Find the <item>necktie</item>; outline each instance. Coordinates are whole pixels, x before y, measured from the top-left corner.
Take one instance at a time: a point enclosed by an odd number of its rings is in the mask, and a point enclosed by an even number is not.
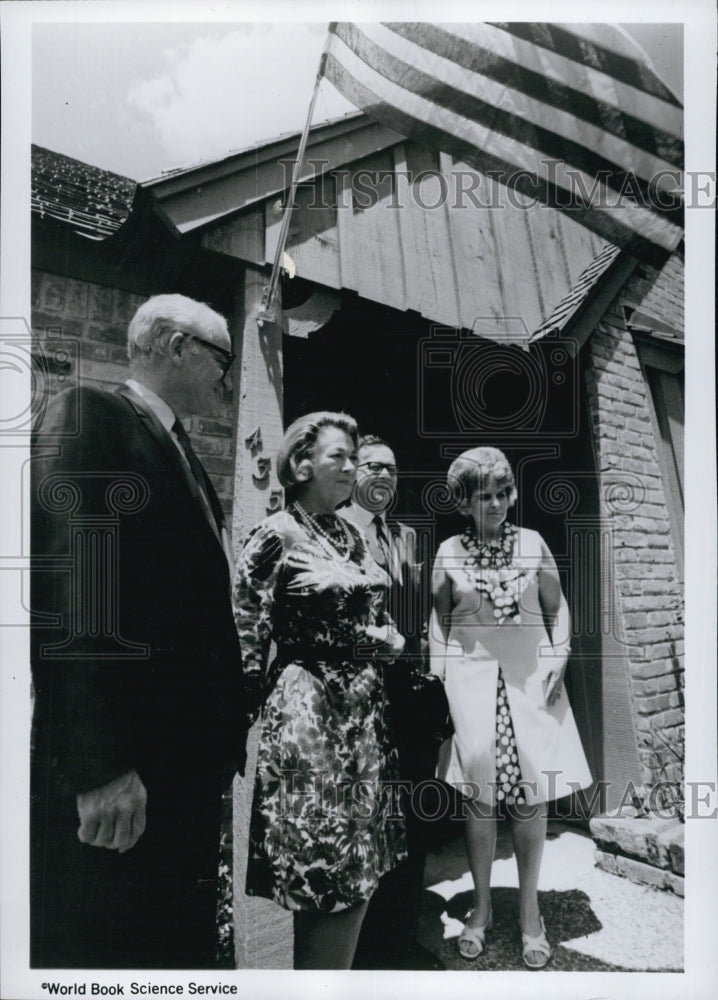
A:
[[[394,549],[391,542],[386,533],[383,520],[381,515],[376,514],[372,520],[375,528],[378,546],[383,558],[384,565],[387,571],[395,581],[400,583],[401,579],[396,562]]]
[[[210,485],[205,472],[193,449],[190,439],[182,423],[177,419],[173,425],[172,429],[181,445],[207,510],[213,520],[217,533],[221,536],[223,524],[223,516],[214,492]]]

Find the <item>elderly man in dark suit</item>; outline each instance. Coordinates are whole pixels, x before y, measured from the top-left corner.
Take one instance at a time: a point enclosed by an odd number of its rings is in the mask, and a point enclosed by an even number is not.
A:
[[[366,435],[359,440],[356,480],[352,503],[338,512],[365,531],[373,557],[390,575],[389,611],[405,641],[403,657],[385,671],[385,683],[390,704],[395,717],[401,777],[410,791],[419,783],[433,777],[436,749],[429,735],[416,731],[416,725],[409,728],[400,702],[406,696],[408,671],[422,669],[422,633],[424,617],[419,585],[420,573],[416,552],[416,533],[413,528],[386,515],[396,499],[397,485],[397,467],[394,452],[385,440],[375,435]],[[435,956],[418,944],[416,938],[423,886],[423,875],[425,856],[420,820],[409,793],[404,799],[409,859],[383,877],[369,905],[354,959],[354,968],[436,970],[444,967]]]
[[[38,429],[33,451],[32,590],[33,748],[31,782],[31,964],[36,967],[201,968],[215,964],[216,894],[223,781],[243,758],[246,731],[240,653],[230,605],[231,549],[218,498],[193,450],[182,421],[194,414],[216,414],[221,384],[233,358],[226,320],[206,305],[180,295],[158,295],[143,303],[129,325],[128,338],[131,378],[114,392],[87,386],[66,390],[52,399]]]

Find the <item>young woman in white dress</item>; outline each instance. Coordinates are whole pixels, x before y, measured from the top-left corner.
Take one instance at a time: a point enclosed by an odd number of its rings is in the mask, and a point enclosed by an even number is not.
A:
[[[457,945],[463,958],[478,959],[492,925],[490,882],[496,839],[496,820],[499,813],[510,820],[519,878],[519,916],[524,962],[531,969],[544,967],[552,954],[539,908],[537,889],[546,829],[546,803],[591,785],[592,780],[563,683],[570,647],[570,617],[553,557],[539,533],[508,523],[506,517],[517,496],[512,470],[501,450],[482,446],[463,453],[449,468],[448,480],[460,512],[469,520],[465,531],[444,541],[437,552],[432,578],[433,608],[430,635],[431,671],[443,677],[456,734],[442,748],[437,775],[458,788],[465,798],[467,851],[474,884],[474,907],[468,915]]]

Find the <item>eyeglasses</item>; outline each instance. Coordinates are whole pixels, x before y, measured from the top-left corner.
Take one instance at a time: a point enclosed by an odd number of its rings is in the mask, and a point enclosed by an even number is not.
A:
[[[371,473],[375,475],[378,475],[385,471],[394,477],[397,473],[397,466],[392,464],[373,461],[361,463],[356,468],[368,468]]]
[[[219,364],[222,370],[222,378],[226,375],[230,369],[235,359],[236,355],[232,352],[228,351],[194,335],[187,335],[189,339],[194,340],[209,350],[218,364]]]

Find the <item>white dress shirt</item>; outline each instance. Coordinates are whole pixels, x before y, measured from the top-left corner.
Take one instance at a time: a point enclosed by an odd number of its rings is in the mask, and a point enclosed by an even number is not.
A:
[[[350,506],[338,509],[337,513],[345,516],[364,531],[364,532],[376,546],[379,551],[385,550],[389,562],[386,568],[397,583],[402,584],[401,563],[396,541],[389,529],[384,512],[374,512],[367,510],[353,501]],[[376,515],[380,516],[385,542],[380,542],[377,531],[375,519]]]

